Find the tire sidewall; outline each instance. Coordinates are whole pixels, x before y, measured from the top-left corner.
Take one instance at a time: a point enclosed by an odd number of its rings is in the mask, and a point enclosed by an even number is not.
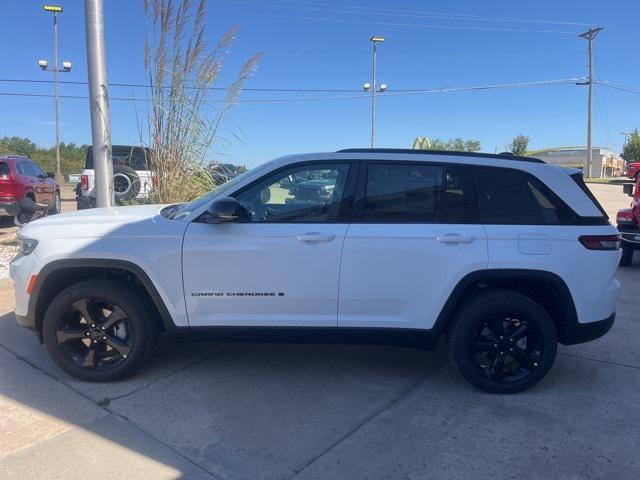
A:
[[[150,352],[155,339],[155,329],[144,305],[135,296],[135,291],[129,291],[112,281],[96,280],[89,280],[80,282],[69,287],[56,296],[49,306],[44,317],[42,329],[44,343],[50,355],[58,366],[71,375],[82,380],[93,382],[103,382],[121,379],[133,373],[145,359]],[[131,322],[133,328],[134,342],[133,347],[129,355],[119,366],[103,371],[93,371],[78,366],[64,354],[58,344],[56,332],[58,321],[69,306],[74,302],[85,298],[89,298],[111,302],[117,305],[124,310]]]
[[[540,305],[523,295],[514,292],[504,291],[497,291],[481,295],[466,304],[457,316],[453,327],[448,337],[449,353],[454,364],[463,376],[473,385],[482,390],[493,393],[517,393],[525,390],[536,384],[548,373],[554,362],[557,350],[557,333],[555,325],[547,313]],[[469,353],[469,341],[472,336],[486,319],[493,315],[502,314],[506,311],[515,316],[525,317],[531,322],[535,322],[543,338],[544,344],[544,350],[537,367],[533,373],[520,381],[504,384],[491,381],[477,371]]]
[[[116,176],[125,176],[129,182],[129,187],[126,191],[121,193],[114,191],[114,196],[116,201],[125,201],[134,199],[139,195],[141,188],[140,178],[137,172],[130,167],[124,166],[114,166],[114,180]]]
[[[628,266],[632,264],[634,253],[634,248],[623,241],[622,246],[622,254],[619,265],[622,266]]]

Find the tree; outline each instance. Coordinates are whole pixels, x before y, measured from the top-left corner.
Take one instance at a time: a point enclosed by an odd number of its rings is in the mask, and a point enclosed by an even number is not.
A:
[[[38,150],[37,146],[27,138],[18,137],[14,136],[15,137],[4,137],[0,139],[0,143],[4,146],[3,150],[8,150],[9,153],[16,155],[21,155],[25,156],[30,157]]]
[[[515,155],[521,156],[525,156],[527,154],[530,140],[530,137],[520,134],[513,138],[511,142],[505,146],[506,149]]]
[[[630,135],[623,149],[621,156],[626,162],[640,162],[640,134],[637,127]]]
[[[471,139],[466,140],[460,137],[452,138],[446,141],[439,139],[441,138],[430,139],[426,137],[417,137],[413,143],[413,149],[427,149],[447,151],[476,152],[481,150],[481,143],[479,140]]]
[[[55,148],[40,148],[28,138],[18,137],[5,137],[0,139],[0,154],[5,155],[9,154],[26,156],[30,158],[40,165],[43,170],[48,171],[55,171],[56,165]],[[60,146],[62,173],[80,173],[84,167],[85,159],[88,146],[84,145],[79,146],[72,143],[68,143],[61,142]]]

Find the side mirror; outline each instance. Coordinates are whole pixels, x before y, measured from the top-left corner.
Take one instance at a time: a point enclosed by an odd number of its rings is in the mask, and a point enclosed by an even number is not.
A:
[[[46,176],[49,178],[50,178],[54,179],[55,177],[55,173],[53,172],[46,172]]]
[[[222,223],[236,222],[242,220],[248,220],[249,216],[245,208],[241,206],[239,202],[235,198],[229,197],[225,197],[213,200],[207,211],[209,215],[206,222],[215,224]]]
[[[633,196],[634,184],[629,183],[625,183],[623,186],[623,193],[628,195],[629,196]]]
[[[268,203],[271,198],[271,192],[269,188],[266,188],[260,192],[260,200],[262,204]]]

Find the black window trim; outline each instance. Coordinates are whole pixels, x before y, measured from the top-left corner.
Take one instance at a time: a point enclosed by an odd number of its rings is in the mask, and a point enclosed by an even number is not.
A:
[[[241,222],[244,224],[268,224],[272,225],[283,224],[300,224],[300,225],[317,223],[320,224],[349,224],[351,220],[354,195],[361,162],[352,160],[332,159],[325,159],[323,160],[309,160],[297,162],[285,165],[265,173],[250,183],[229,194],[230,197],[235,198],[262,181],[266,178],[290,169],[299,167],[304,168],[309,166],[324,165],[347,165],[348,169],[346,181],[343,194],[339,206],[337,219],[332,221],[312,222],[288,221],[261,221]],[[206,210],[198,217],[194,221],[199,223],[203,221],[207,214]]]

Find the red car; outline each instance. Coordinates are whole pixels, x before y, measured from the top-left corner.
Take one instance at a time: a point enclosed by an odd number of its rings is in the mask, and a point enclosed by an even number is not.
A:
[[[6,206],[25,197],[31,197],[35,202],[49,205],[51,213],[59,213],[61,209],[61,203],[60,188],[58,184],[53,178],[54,173],[45,173],[37,164],[27,157],[17,156],[0,156],[0,214],[7,215]]]
[[[632,162],[627,165],[626,173],[628,177],[628,178],[636,180],[638,179],[640,172],[640,162]]]

